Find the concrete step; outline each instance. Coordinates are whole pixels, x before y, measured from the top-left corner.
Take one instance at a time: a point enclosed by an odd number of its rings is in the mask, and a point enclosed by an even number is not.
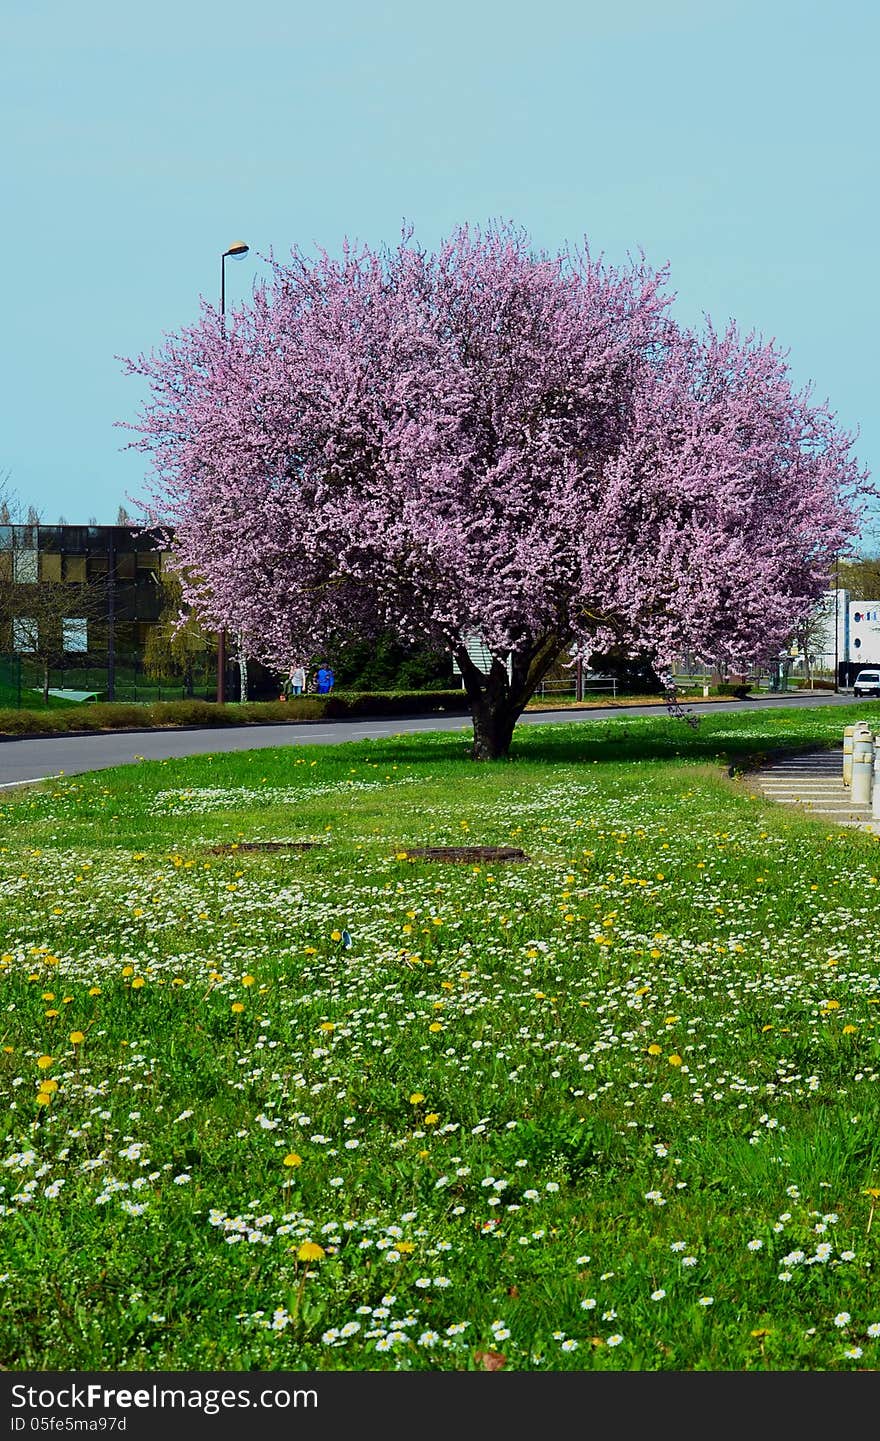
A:
[[[814,818],[835,826],[862,829],[880,836],[880,820],[874,821],[871,806],[852,805],[850,788],[842,783],[842,746],[838,751],[825,751],[775,762],[761,769],[754,777],[760,791],[766,798],[777,804],[797,807]]]

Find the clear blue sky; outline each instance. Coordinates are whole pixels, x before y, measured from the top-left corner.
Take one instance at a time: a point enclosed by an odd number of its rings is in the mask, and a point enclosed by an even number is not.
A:
[[[662,0],[447,0],[441,5],[401,0],[347,0],[307,5],[298,0],[153,0],[146,6],[107,0],[3,0],[0,22],[0,124],[4,205],[0,473],[49,520],[115,520],[118,505],[143,489],[144,462],[113,422],[133,418],[142,395],[114,357],[150,349],[197,314],[200,295],[219,302],[220,254],[236,238],[252,246],[249,256],[227,262],[227,304],[243,298],[267,269],[259,257],[298,244],[336,250],[344,234],[374,244],[395,241],[406,219],[430,247],[458,223],[510,218],[547,249],[585,237],[613,263],[641,247],[652,264],[670,263],[676,314],[686,322],[736,320],[789,348],[796,382],[811,381],[849,429],[859,428],[858,457],[880,478],[877,281],[880,7],[872,0]],[[880,524],[863,538],[880,549]]]

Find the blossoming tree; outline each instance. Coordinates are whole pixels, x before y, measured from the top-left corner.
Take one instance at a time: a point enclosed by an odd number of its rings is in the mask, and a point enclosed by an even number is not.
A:
[[[552,662],[575,644],[586,653],[613,645],[647,653],[661,673],[681,651],[739,666],[776,651],[825,587],[836,551],[858,531],[858,501],[869,485],[832,413],[792,387],[784,356],[773,346],[737,332],[691,334],[673,322],[661,274],[636,261],[614,270],[582,250],[537,255],[522,232],[505,227],[479,232],[461,229],[433,255],[404,239],[394,251],[345,248],[340,259],[294,253],[240,311],[224,319],[206,304],[199,322],[127,366],[150,385],[133,443],[152,453],[153,472],[147,516],[174,528],[174,549],[190,602],[209,626],[241,634],[250,655],[282,668],[293,656],[382,628],[454,653],[472,710],[476,759],[505,756],[517,718]],[[487,674],[472,663],[465,641],[481,635],[492,659]]]

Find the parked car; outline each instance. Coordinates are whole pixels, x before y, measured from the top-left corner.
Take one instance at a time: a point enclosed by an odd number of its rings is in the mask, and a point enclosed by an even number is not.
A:
[[[853,686],[853,693],[856,698],[869,695],[880,696],[880,669],[863,669],[856,675]]]

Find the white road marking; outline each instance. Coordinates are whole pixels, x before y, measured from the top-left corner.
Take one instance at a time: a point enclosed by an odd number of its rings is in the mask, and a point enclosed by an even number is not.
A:
[[[0,789],[13,788],[50,780],[57,779],[57,776],[40,776],[4,783],[0,783]]]

